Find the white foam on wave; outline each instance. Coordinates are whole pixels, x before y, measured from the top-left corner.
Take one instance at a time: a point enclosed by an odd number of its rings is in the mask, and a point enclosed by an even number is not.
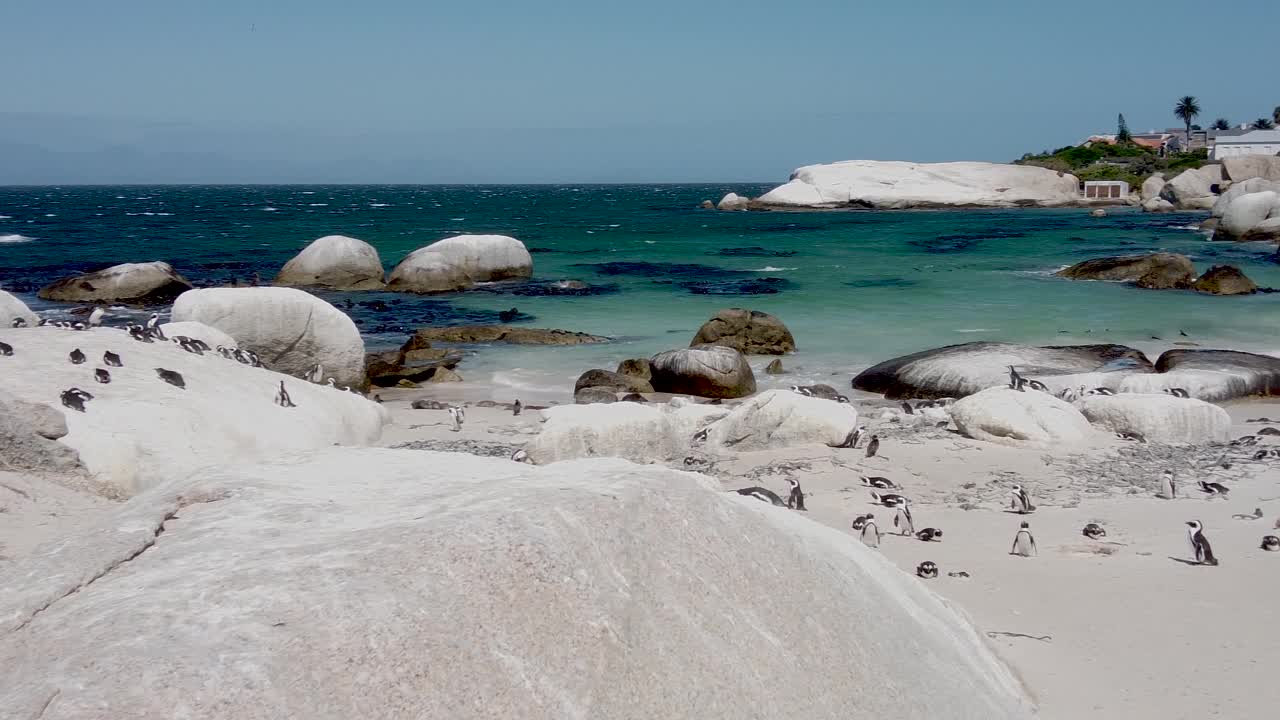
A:
[[[767,265],[764,267],[750,270],[753,272],[776,272],[789,271],[799,269],[796,267],[778,267]]]
[[[278,209],[274,207],[266,207],[261,209],[263,210],[261,211],[268,212],[274,212],[278,211]]]
[[[3,220],[12,219],[11,216],[4,215],[0,215],[0,220]]]
[[[978,333],[995,332],[995,329],[985,328],[959,328],[954,331],[960,333]]]
[[[390,205],[387,203],[370,203],[370,207],[379,208],[383,207],[387,207]]]
[[[310,203],[309,206],[312,207],[323,207],[328,206],[328,203]]]
[[[0,244],[13,244],[30,242],[34,240],[34,238],[18,234],[8,234],[4,235],[0,235]]]

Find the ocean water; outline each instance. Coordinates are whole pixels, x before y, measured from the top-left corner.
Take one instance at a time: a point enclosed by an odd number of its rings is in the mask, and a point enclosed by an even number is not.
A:
[[[345,233],[377,246],[387,269],[412,250],[457,233],[498,233],[518,237],[533,251],[535,277],[530,283],[499,283],[464,292],[426,297],[389,293],[322,293],[354,316],[371,349],[395,347],[417,326],[496,322],[498,311],[517,308],[519,324],[590,332],[617,338],[608,345],[567,348],[472,347],[459,372],[497,398],[564,399],[581,371],[687,344],[700,324],[722,307],[746,307],[776,314],[792,329],[801,351],[783,360],[792,374],[777,379],[759,375],[762,384],[822,381],[845,388],[852,373],[881,360],[930,347],[985,339],[1040,343],[1116,342],[1157,354],[1177,341],[1260,351],[1280,350],[1280,295],[1221,298],[1174,291],[1145,291],[1113,283],[1070,282],[1052,277],[1054,270],[1090,257],[1164,250],[1189,254],[1202,270],[1214,264],[1235,264],[1264,287],[1280,287],[1280,269],[1271,244],[1213,243],[1195,229],[1203,214],[1150,215],[1121,209],[1099,219],[1082,210],[726,213],[697,209],[700,202],[733,191],[758,195],[767,186],[727,185],[640,186],[292,186],[0,188],[0,284],[47,314],[68,309],[34,299],[37,287],[59,277],[123,262],[166,260],[199,286],[270,278],[288,258],[318,236]],[[536,295],[544,282],[578,279],[593,287],[587,296]]]

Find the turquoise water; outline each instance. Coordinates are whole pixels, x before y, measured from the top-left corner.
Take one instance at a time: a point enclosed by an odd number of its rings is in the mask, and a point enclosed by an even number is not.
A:
[[[619,338],[609,345],[577,348],[480,348],[459,368],[465,378],[497,382],[496,396],[514,388],[528,397],[562,396],[583,369],[686,344],[700,323],[722,307],[747,307],[777,314],[794,331],[801,352],[784,362],[796,372],[779,382],[823,381],[844,385],[852,372],[880,360],[933,346],[984,339],[1045,343],[1118,342],[1158,353],[1175,341],[1266,351],[1280,349],[1280,294],[1221,299],[1182,292],[1143,291],[1117,284],[1069,282],[1051,277],[1053,270],[1090,257],[1164,250],[1189,254],[1201,269],[1223,262],[1239,266],[1261,286],[1280,287],[1280,270],[1271,245],[1212,243],[1194,229],[1202,214],[1148,215],[1123,209],[1097,219],[1080,210],[920,212],[722,213],[697,209],[698,202],[732,192],[759,194],[765,186],[727,186],[213,187],[0,188],[0,283],[49,313],[63,309],[34,301],[34,288],[59,276],[126,261],[167,260],[197,284],[219,284],[258,275],[267,281],[291,255],[321,234],[347,234],[376,245],[388,269],[411,250],[456,233],[499,233],[514,236],[534,250],[535,281],[582,279],[600,294],[572,297],[527,295],[522,283],[427,298],[384,293],[324,295],[350,309],[372,348],[398,345],[410,330],[423,325],[497,321],[497,311],[517,307],[521,324],[585,331]]]

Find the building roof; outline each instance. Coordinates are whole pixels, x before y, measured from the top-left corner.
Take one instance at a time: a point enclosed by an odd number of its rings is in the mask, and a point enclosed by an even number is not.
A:
[[[1280,130],[1256,130],[1234,137],[1220,137],[1216,140],[1218,144],[1269,144],[1280,143]]]

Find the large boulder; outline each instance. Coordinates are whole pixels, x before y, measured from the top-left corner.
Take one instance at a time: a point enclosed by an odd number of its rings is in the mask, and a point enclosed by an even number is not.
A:
[[[193,287],[191,283],[175,271],[172,266],[164,262],[130,263],[113,266],[106,269],[56,281],[39,290],[38,294],[42,299],[67,302],[93,302],[139,304],[161,304],[170,302]]]
[[[361,386],[365,378],[364,363],[364,343],[353,321],[334,306],[306,292],[292,288],[257,287],[253,288],[218,288],[194,290],[180,296],[173,306],[172,318],[175,322],[194,321],[217,328],[234,338],[238,347],[255,352],[267,367],[294,376],[300,376],[317,364],[321,365],[325,378],[333,377],[339,386]]]
[[[1166,182],[1163,174],[1157,173],[1145,180],[1142,184],[1140,192],[1143,201],[1147,201],[1155,198],[1159,198],[1160,192],[1163,188]]]
[[[1173,204],[1161,197],[1154,197],[1142,200],[1141,207],[1143,211],[1151,213],[1162,213],[1175,212],[1177,209]]]
[[[616,393],[653,393],[654,389],[649,381],[639,377],[627,375],[600,369],[593,369],[585,372],[576,381],[574,389],[575,394],[586,388],[604,388]]]
[[[1167,389],[1178,388],[1186,390],[1192,397],[1211,402],[1221,402],[1244,397],[1280,395],[1280,358],[1244,352],[1219,350],[1175,349],[1164,353],[1156,360],[1156,374],[1126,376],[1115,389],[1129,393],[1159,393]]]
[[[188,321],[164,323],[159,327],[166,338],[187,337],[204,342],[211,348],[215,350],[219,347],[238,348],[238,342],[228,334],[218,329],[202,323]]]
[[[1211,164],[1195,169],[1187,169],[1165,184],[1159,196],[1181,210],[1210,210],[1216,200],[1215,190],[1224,180],[1221,165]]]
[[[993,387],[961,399],[950,407],[951,418],[960,432],[971,438],[1015,447],[1046,448],[1051,446],[1057,448],[1078,446],[1086,442],[1092,433],[1088,420],[1073,406],[1047,393],[1035,391],[1017,391],[1004,387]]]
[[[409,254],[393,269],[387,279],[387,289],[415,293],[433,293],[460,290],[481,282],[532,276],[532,258],[523,243],[511,237],[495,235],[464,235],[444,239]]]
[[[40,320],[27,306],[22,300],[5,291],[0,290],[0,329],[11,328],[15,320],[21,319],[29,327],[35,327]]]
[[[1234,183],[1217,198],[1211,211],[1211,218],[1222,218],[1225,214],[1227,209],[1235,199],[1245,195],[1269,191],[1280,192],[1280,181],[1272,181],[1259,178],[1255,178]]]
[[[889,399],[961,397],[992,387],[1009,385],[1009,365],[1014,365],[1022,376],[1046,383],[1055,393],[1066,387],[1075,388],[1084,383],[1091,387],[1105,385],[1106,376],[1123,376],[1127,374],[1153,372],[1152,363],[1138,350],[1120,345],[1055,346],[1039,347],[1008,343],[975,342],[927,350],[886,361],[863,371],[852,380],[853,389],[883,394]]]
[[[96,486],[106,494],[128,496],[210,465],[231,462],[252,462],[290,452],[342,445],[367,445],[379,439],[387,410],[359,395],[311,383],[230,360],[211,352],[195,356],[168,342],[141,343],[133,340],[120,328],[98,328],[75,333],[53,328],[41,328],[0,331],[0,338],[15,346],[14,356],[0,358],[9,392],[28,403],[54,406],[65,418],[67,433],[59,442],[76,451]],[[60,392],[75,386],[94,394],[82,413],[59,406]],[[107,350],[119,354],[124,366],[110,368],[110,384],[93,383],[93,374]],[[156,367],[180,373],[186,388],[169,385],[157,376]],[[296,407],[279,407],[274,400],[282,380]],[[78,347],[89,360],[80,366],[66,362],[67,354]]]
[[[642,379],[646,381],[650,381],[652,374],[648,358],[630,358],[620,362],[616,371],[619,374]]]
[[[1223,158],[1222,163],[1223,171],[1227,178],[1237,183],[1255,178],[1272,181],[1280,181],[1280,157],[1263,155],[1242,155]]]
[[[1035,712],[1019,681],[965,616],[919,581],[849,536],[795,513],[724,491],[708,477],[614,460],[592,460],[539,469],[498,459],[410,450],[333,450],[257,466],[215,469],[127,503],[89,533],[37,550],[0,576],[0,665],[10,670],[0,695],[7,716],[51,720],[94,717],[299,718],[672,718],[850,718],[1025,720]]]
[[[780,390],[770,390],[757,395],[735,408],[726,417],[712,424],[708,437],[708,446],[717,449],[736,451],[775,449],[807,444],[838,446],[857,425],[858,413],[851,405]]]
[[[1148,283],[1146,287],[1168,286],[1175,287],[1188,287],[1195,276],[1195,266],[1186,255],[1170,253],[1153,253],[1148,255],[1119,256],[1091,259],[1076,264],[1057,272],[1058,276],[1076,280],[1137,281],[1143,280]]]
[[[1258,291],[1256,284],[1246,276],[1239,269],[1232,266],[1224,265],[1213,267],[1198,278],[1192,286],[1197,292],[1216,295],[1231,295],[1252,294]]]
[[[498,343],[528,345],[570,345],[595,344],[609,342],[610,338],[578,332],[556,329],[529,328],[507,325],[469,325],[463,326],[422,328],[416,331],[404,349],[409,350],[422,343],[441,342],[460,344],[479,344]]]
[[[699,345],[694,347],[672,350],[657,354],[650,359],[651,383],[655,391],[715,398],[736,398],[746,396],[756,392],[756,382],[751,368],[743,354],[732,348],[716,345]]]
[[[1062,206],[1080,203],[1079,182],[1075,176],[1037,167],[977,162],[924,163],[853,160],[830,164],[801,167],[792,173],[790,181],[758,198],[757,202],[768,205],[814,207],[862,207],[888,209],[947,207],[989,207]]]
[[[1241,195],[1233,199],[1225,209],[1215,232],[1216,239],[1248,240],[1255,227],[1270,218],[1280,217],[1280,193],[1272,190]]]
[[[338,235],[330,235],[315,240],[285,264],[275,279],[274,284],[284,286],[313,286],[341,290],[375,290],[383,287],[384,272],[378,252],[372,245],[354,238]]]
[[[720,311],[700,327],[692,341],[691,346],[706,344],[727,346],[749,355],[780,355],[796,351],[796,345],[793,336],[786,326],[776,317],[767,313],[739,308],[732,308]]]
[[[750,202],[749,198],[743,197],[731,192],[725,195],[715,207],[719,210],[725,211],[744,210],[748,209]]]
[[[464,359],[461,352],[451,349],[421,348],[409,352],[398,350],[366,354],[365,367],[369,385],[377,387],[393,387],[405,382],[413,383],[450,381],[457,376],[451,371]]]
[[[643,404],[627,402],[610,404],[579,404],[552,407],[541,412],[544,420],[541,431],[524,448],[531,461],[540,464],[590,457],[618,457],[644,463],[660,462],[686,456],[690,449],[693,436],[712,422],[725,416],[729,410],[721,406],[694,404],[678,400],[664,404]]]
[[[1139,394],[1124,393],[1112,396],[1085,396],[1074,404],[1091,423],[1116,433],[1139,433],[1147,442],[1168,444],[1183,443],[1203,444],[1223,442],[1229,439],[1231,420],[1226,411],[1215,405],[1196,399],[1179,398],[1166,394]]]
[[[46,404],[37,402],[27,402],[0,387],[0,458],[6,470],[59,474],[72,473],[82,469],[76,449],[57,440],[69,432],[62,413]]]

